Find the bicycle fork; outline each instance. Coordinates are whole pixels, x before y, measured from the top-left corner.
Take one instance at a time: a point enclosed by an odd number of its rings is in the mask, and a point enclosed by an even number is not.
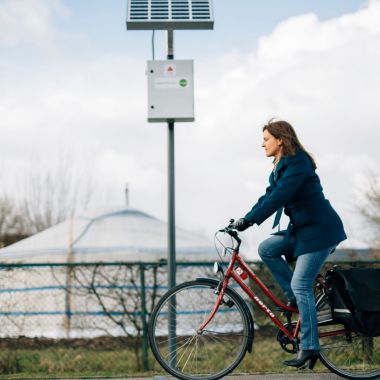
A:
[[[201,334],[205,328],[213,318],[217,312],[221,304],[224,302],[228,305],[228,300],[226,303],[223,299],[224,294],[228,284],[228,280],[224,277],[223,282],[221,280],[218,285],[215,289],[214,293],[218,295],[218,296],[210,313],[200,327],[198,329],[196,333]]]

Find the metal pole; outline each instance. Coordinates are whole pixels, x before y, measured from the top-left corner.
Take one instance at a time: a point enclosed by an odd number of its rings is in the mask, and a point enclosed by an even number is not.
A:
[[[141,306],[142,328],[142,332],[143,336],[142,339],[143,361],[143,365],[144,371],[149,370],[148,357],[148,348],[147,325],[147,321],[146,298],[145,275],[145,268],[144,264],[140,264],[140,276],[141,298]]]
[[[169,120],[168,123],[168,285],[169,289],[175,286],[176,282],[176,258],[175,235],[175,165],[174,142],[174,121]],[[169,359],[172,366],[175,366],[176,360],[176,317],[175,310],[176,306],[175,297],[173,297],[168,314],[168,337]],[[167,59],[170,60],[174,59],[173,30],[167,30]]]
[[[72,297],[73,271],[76,269],[72,266],[67,264],[66,269],[66,277],[65,300],[65,310],[64,329],[65,327],[66,338],[70,338],[71,327],[72,309]],[[73,238],[74,220],[72,214],[70,218],[69,243],[67,259],[67,263],[70,264],[74,262],[73,249]]]
[[[168,227],[168,285],[170,289],[176,285],[176,257],[175,234],[175,165],[174,142],[174,121],[169,120],[168,123]],[[167,59],[170,60],[174,59],[173,30],[167,30]]]
[[[175,224],[175,164],[174,141],[174,122],[168,122],[168,283],[169,289],[176,285],[176,267]]]

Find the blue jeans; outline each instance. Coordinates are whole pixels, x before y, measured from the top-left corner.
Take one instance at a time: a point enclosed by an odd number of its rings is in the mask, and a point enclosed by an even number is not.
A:
[[[281,257],[286,249],[290,248],[284,244],[284,236],[273,236],[260,243],[258,250],[259,254],[263,261],[267,266],[286,295],[290,302],[296,299],[300,315],[301,323],[301,349],[306,350],[320,350],[319,343],[315,302],[313,287],[316,277],[330,253],[335,249],[336,245],[325,249],[304,254],[299,256],[297,260],[294,272],[285,260]]]

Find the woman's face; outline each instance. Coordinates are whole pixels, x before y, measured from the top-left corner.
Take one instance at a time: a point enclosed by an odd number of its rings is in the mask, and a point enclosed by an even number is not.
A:
[[[263,141],[262,146],[265,150],[266,156],[269,157],[274,157],[278,158],[281,156],[282,150],[282,140],[276,138],[272,135],[265,129],[263,132]]]

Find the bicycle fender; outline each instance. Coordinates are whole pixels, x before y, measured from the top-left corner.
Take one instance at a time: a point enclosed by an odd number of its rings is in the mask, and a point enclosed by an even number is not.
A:
[[[240,300],[242,304],[249,321],[249,333],[247,349],[249,353],[252,353],[252,349],[254,336],[254,323],[253,319],[252,314],[249,309],[246,302],[235,290],[230,287],[226,288],[232,293]],[[213,278],[196,278],[196,280],[198,280],[206,282],[210,284],[217,285],[221,282]]]

